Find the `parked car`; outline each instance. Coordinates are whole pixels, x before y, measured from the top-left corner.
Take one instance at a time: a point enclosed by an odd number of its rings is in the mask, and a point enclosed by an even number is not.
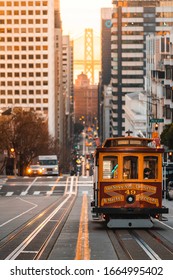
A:
[[[42,175],[42,169],[40,165],[30,165],[27,169],[26,171],[27,175],[32,176],[38,175],[36,176],[41,175]]]

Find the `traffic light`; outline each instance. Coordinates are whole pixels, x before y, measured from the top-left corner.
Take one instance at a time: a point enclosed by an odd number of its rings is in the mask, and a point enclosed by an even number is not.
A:
[[[15,152],[14,148],[10,148],[10,158],[15,158]]]
[[[155,126],[155,131],[159,130],[158,129],[158,123],[156,123]]]
[[[173,159],[172,158],[172,151],[171,151],[169,152],[168,153],[168,158],[170,162],[171,160],[171,163]]]

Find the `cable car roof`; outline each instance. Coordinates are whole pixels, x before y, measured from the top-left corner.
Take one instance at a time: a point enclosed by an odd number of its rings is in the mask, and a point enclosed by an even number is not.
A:
[[[127,136],[125,137],[121,137],[107,138],[104,142],[103,141],[102,148],[105,147],[105,148],[112,147],[129,146],[145,147],[154,140],[150,138],[146,138],[131,136]]]

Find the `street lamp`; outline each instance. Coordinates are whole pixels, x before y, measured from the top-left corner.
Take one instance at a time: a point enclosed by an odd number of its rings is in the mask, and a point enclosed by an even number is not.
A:
[[[14,159],[14,165],[13,166],[14,170],[13,170],[15,177],[17,174],[17,159],[16,155],[15,150],[16,149],[12,148],[10,150],[10,157]]]

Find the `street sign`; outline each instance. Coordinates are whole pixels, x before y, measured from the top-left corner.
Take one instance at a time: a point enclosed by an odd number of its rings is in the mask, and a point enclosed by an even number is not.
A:
[[[164,122],[164,119],[160,119],[154,118],[149,120],[151,121],[149,122],[154,123],[160,123]]]

